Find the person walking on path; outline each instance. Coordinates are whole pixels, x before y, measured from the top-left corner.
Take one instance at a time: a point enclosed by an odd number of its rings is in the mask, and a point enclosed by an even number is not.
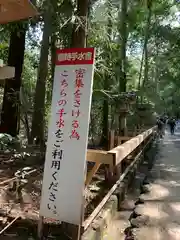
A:
[[[175,125],[176,127],[176,122],[174,118],[173,118],[169,120],[168,123],[170,127],[171,136],[172,135],[174,135]]]
[[[163,134],[164,122],[159,118],[158,120],[157,118],[157,123],[156,123],[158,130],[158,134],[160,138],[163,138]]]
[[[160,120],[161,120],[163,124],[162,129],[162,135],[164,136],[165,135],[165,131],[167,119],[165,117],[161,117]]]

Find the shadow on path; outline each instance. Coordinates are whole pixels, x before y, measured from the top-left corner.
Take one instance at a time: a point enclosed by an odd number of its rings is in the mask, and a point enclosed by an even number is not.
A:
[[[148,177],[149,184],[144,185],[144,193],[141,194],[139,200],[142,204],[137,205],[134,211],[136,218],[130,220],[134,227],[133,232],[134,239],[141,240],[180,240],[180,132],[176,132],[172,137],[169,133],[166,133],[164,139],[161,143],[160,150],[158,154],[154,165]]]

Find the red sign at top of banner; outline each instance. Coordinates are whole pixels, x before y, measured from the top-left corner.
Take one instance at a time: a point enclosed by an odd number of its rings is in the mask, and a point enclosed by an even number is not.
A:
[[[93,64],[94,60],[94,48],[72,48],[70,49],[58,49],[56,53],[56,65],[68,65],[89,64]]]

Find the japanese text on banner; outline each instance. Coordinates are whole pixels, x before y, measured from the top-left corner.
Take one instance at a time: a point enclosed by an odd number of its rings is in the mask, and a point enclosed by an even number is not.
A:
[[[65,71],[61,73],[60,80],[60,93],[58,103],[57,101],[58,111],[56,112],[57,118],[55,136],[55,141],[53,145],[51,169],[53,169],[52,178],[52,180],[49,186],[49,201],[47,205],[47,208],[55,214],[56,214],[57,205],[56,204],[56,195],[58,190],[58,186],[59,184],[57,180],[57,176],[58,172],[59,171],[61,166],[61,162],[63,159],[63,148],[62,150],[61,145],[63,142],[63,129],[65,125],[64,116],[66,113],[64,109],[67,103],[67,95],[66,90],[68,86],[68,82],[67,81],[68,75],[67,71]]]
[[[74,96],[74,101],[72,113],[73,120],[72,123],[72,129],[71,133],[70,138],[73,139],[79,140],[80,139],[79,128],[80,128],[79,121],[78,119],[81,113],[80,111],[81,99],[82,93],[81,89],[84,88],[84,76],[86,72],[86,69],[85,69],[80,68],[75,70],[75,74],[74,89],[75,87]]]

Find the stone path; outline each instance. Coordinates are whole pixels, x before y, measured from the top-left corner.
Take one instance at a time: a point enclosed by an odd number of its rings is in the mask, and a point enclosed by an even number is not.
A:
[[[127,193],[125,201],[121,204],[121,211],[116,213],[116,215],[114,219],[109,227],[106,232],[106,235],[101,239],[106,240],[129,240],[131,239],[126,236],[130,234],[129,233],[128,229],[130,228],[131,224],[129,220],[135,208],[135,204],[138,200],[141,192],[141,187],[144,179],[148,172],[148,168],[151,166],[155,155],[157,150],[155,145],[147,153],[146,151],[145,160],[143,163],[138,169],[136,176],[130,188]]]
[[[166,132],[164,139],[160,144],[160,150],[156,157],[156,159],[152,169],[148,175],[147,181],[143,187],[143,192],[138,194],[139,200],[134,206],[134,202],[138,199],[134,198],[132,204],[123,211],[117,214],[117,216],[108,231],[107,236],[104,240],[123,240],[127,239],[136,240],[180,240],[180,131],[173,136]],[[124,229],[131,226],[132,238],[125,238]]]
[[[138,204],[134,210],[135,216],[131,221],[132,226],[134,226],[133,235],[135,240],[180,240],[180,133],[176,133],[176,135],[172,136],[166,133],[164,140],[160,148],[160,152],[153,167],[149,177],[149,183],[144,186],[144,193],[140,195],[140,200],[141,204]]]

